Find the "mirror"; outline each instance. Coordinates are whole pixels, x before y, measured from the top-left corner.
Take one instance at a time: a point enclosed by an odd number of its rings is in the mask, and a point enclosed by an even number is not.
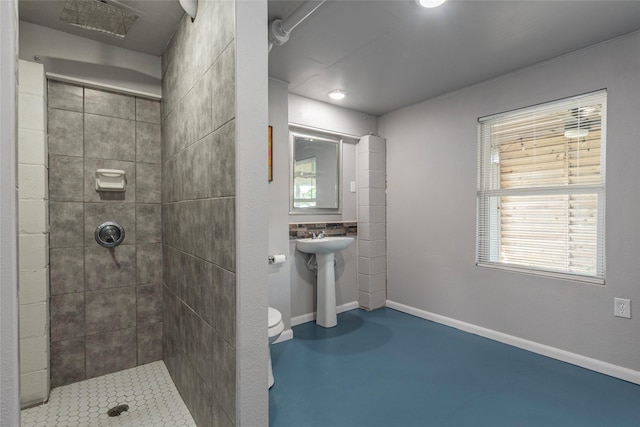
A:
[[[292,128],[290,132],[291,138],[291,166],[290,213],[315,214],[321,213],[334,214],[340,214],[340,201],[341,139],[332,135],[306,130]]]

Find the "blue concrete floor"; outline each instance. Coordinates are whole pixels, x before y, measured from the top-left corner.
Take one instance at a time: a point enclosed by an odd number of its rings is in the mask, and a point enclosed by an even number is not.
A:
[[[312,322],[293,327],[295,339],[271,346],[275,383],[270,392],[270,427],[391,427],[433,426],[440,427],[564,426],[640,427],[640,386],[408,315],[391,309],[372,311],[353,310],[339,315],[337,328],[325,329]]]

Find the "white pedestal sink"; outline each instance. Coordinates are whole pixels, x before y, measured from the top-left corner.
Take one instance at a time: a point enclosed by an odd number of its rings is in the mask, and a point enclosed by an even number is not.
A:
[[[334,263],[334,253],[344,249],[351,245],[354,240],[352,237],[324,237],[315,239],[310,238],[297,240],[296,246],[299,251],[311,254],[315,254],[317,265],[317,312],[316,323],[321,326],[328,328],[337,326],[336,299]]]

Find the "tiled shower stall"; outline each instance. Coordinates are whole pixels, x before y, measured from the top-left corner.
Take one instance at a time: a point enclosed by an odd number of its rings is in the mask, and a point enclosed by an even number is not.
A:
[[[233,426],[236,420],[236,311],[235,184],[236,178],[234,1],[201,2],[195,23],[185,15],[162,58],[163,101],[55,80],[48,81],[50,296],[50,367],[51,387],[57,387],[162,360],[198,426]],[[123,225],[126,237],[121,245],[108,249],[97,244],[94,235],[97,226],[111,220]],[[126,172],[125,192],[95,191],[97,169],[117,169]]]
[[[213,0],[199,2],[196,21],[184,14],[160,58],[152,58],[157,72],[140,79],[135,64],[118,64],[122,52],[116,47],[98,45],[94,56],[78,57],[77,69],[53,70],[59,52],[51,47],[48,30],[40,32],[25,22],[24,31],[43,55],[27,54],[21,43],[22,60],[37,65],[40,90],[33,94],[40,106],[38,130],[40,159],[22,157],[20,172],[33,169],[39,194],[27,194],[28,184],[20,182],[20,197],[40,207],[36,223],[21,220],[21,259],[30,258],[23,241],[39,239],[37,264],[20,264],[21,327],[30,324],[34,327],[21,336],[24,351],[27,339],[38,338],[38,359],[21,365],[39,375],[38,396],[23,402],[23,412],[32,411],[47,424],[74,425],[65,408],[73,404],[80,417],[83,410],[73,397],[63,403],[62,412],[52,412],[54,397],[94,385],[117,375],[156,371],[149,366],[165,368],[198,427],[233,426],[240,418],[245,425],[265,425],[267,406],[266,373],[267,350],[264,317],[267,294],[266,279],[266,181],[267,75],[267,51],[256,42],[265,38],[258,22],[266,22],[266,3]],[[104,249],[94,239],[95,228],[107,221],[119,222],[127,233],[121,245]],[[97,169],[117,169],[126,172],[125,192],[95,191]],[[124,398],[137,404],[128,411],[130,425],[151,425],[134,418],[143,413],[159,415],[126,392]],[[22,295],[27,283],[22,274],[27,268],[38,270],[37,291],[30,300]],[[101,395],[88,398],[103,417],[104,406],[119,398],[121,390],[110,396],[100,385]],[[103,66],[123,68],[125,81],[114,75],[90,74]],[[14,106],[25,112],[36,110],[21,98]],[[15,380],[2,389],[18,392]],[[60,413],[64,419],[48,420],[51,413]],[[79,52],[94,44],[80,41]],[[18,2],[10,10],[17,22]],[[17,33],[10,38],[17,50]],[[94,425],[111,425],[107,418]],[[36,317],[27,305],[39,308]],[[155,95],[162,85],[162,101]],[[22,151],[27,140],[17,141]],[[17,354],[10,361],[18,368]]]
[[[53,81],[48,82],[50,235],[51,386],[56,387],[162,359],[162,317],[161,147],[160,102]],[[97,244],[94,235],[96,227],[107,221],[119,222],[126,229],[123,244],[114,248],[105,248]],[[117,169],[126,171],[125,192],[99,192],[95,190],[96,169]]]
[[[164,336],[164,362],[194,419],[199,426],[232,426],[236,420],[236,115],[235,63],[236,59],[234,25],[235,1],[199,2],[197,19],[192,23],[190,19],[183,19],[163,56],[163,100],[162,104],[163,146],[163,193],[162,197],[164,276],[163,310]]]

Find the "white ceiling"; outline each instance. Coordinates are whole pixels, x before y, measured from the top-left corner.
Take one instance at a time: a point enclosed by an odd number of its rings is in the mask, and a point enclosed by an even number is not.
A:
[[[357,0],[345,1],[329,0],[295,29],[286,45],[272,47],[269,60],[269,76],[291,83],[288,90],[292,93],[375,115],[381,114],[571,52],[640,29],[640,1],[462,1],[451,0],[437,9],[420,9],[413,0],[375,1]],[[298,1],[272,1],[268,2],[270,19],[284,18],[302,2]],[[344,89],[349,94],[343,101],[332,101],[326,96],[329,91],[337,88]]]
[[[274,46],[269,58],[269,76],[291,83],[289,89],[292,93],[375,115],[381,114],[482,81],[640,29],[640,1],[587,0],[531,1],[514,1],[450,0],[437,9],[421,9],[411,0],[329,0],[292,32],[289,42],[282,46]],[[135,10],[141,16],[124,40],[74,27],[58,20],[65,1],[57,0],[19,0],[20,19],[128,49],[161,56],[183,13],[177,0],[107,0]],[[286,17],[301,4],[302,0],[269,0],[269,20]],[[341,101],[332,101],[325,95],[336,87],[348,91],[348,97]]]
[[[117,6],[140,17],[123,40],[114,37],[76,27],[59,20],[65,1],[61,0],[19,0],[19,16],[21,20],[127,49],[159,56],[163,53],[180,20],[184,13],[177,0],[108,0],[107,3]]]

